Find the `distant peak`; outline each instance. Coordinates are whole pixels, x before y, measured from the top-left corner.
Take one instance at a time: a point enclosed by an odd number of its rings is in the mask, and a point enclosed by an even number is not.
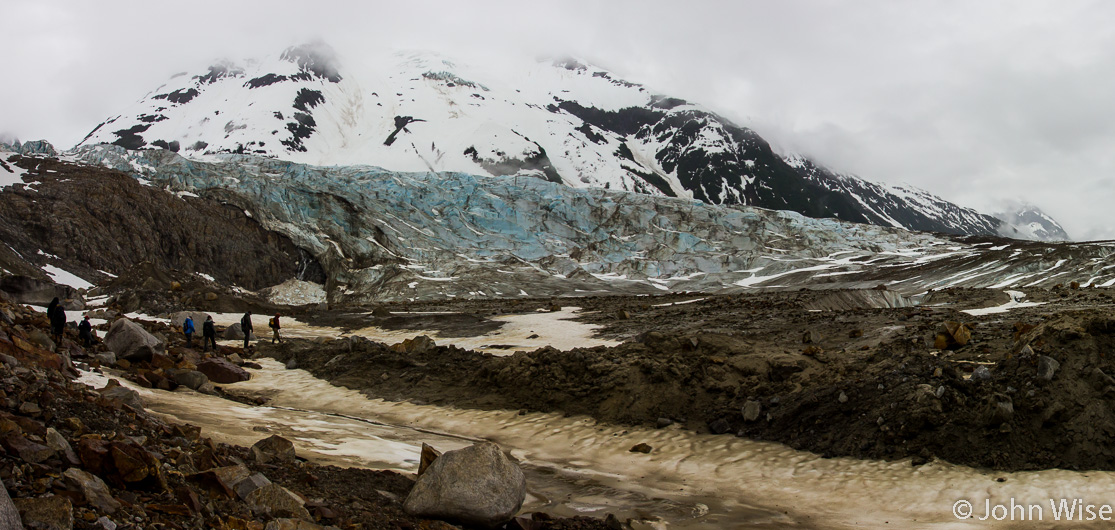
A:
[[[336,53],[333,48],[321,41],[317,41],[288,48],[282,53],[281,59],[296,64],[301,71],[335,83],[341,81]]]

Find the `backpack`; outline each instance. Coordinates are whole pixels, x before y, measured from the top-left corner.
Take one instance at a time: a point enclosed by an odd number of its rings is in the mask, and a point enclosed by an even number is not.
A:
[[[273,316],[269,321],[269,327],[273,328],[277,327],[276,326],[275,318]]]

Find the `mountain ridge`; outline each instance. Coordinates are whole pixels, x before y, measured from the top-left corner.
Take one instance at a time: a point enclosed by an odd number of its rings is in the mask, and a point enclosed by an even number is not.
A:
[[[289,48],[276,57],[244,64],[220,63],[201,74],[177,76],[120,115],[101,123],[78,146],[109,143],[132,149],[161,147],[195,159],[222,153],[250,154],[316,165],[370,164],[394,171],[453,171],[501,177],[535,177],[576,187],[597,187],[696,199],[712,204],[740,204],[795,211],[807,216],[963,235],[1000,235],[1003,221],[923,192],[878,185],[850,175],[835,173],[801,157],[781,157],[759,134],[685,100],[659,94],[576,59],[533,63],[512,81],[425,51],[395,54],[382,68],[341,68],[333,50],[321,43]]]

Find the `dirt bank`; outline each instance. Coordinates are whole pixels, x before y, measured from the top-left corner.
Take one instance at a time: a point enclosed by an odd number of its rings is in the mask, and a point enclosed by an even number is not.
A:
[[[1000,292],[955,290],[937,295],[937,306],[829,311],[809,309],[830,293],[792,292],[703,297],[583,299],[576,302],[597,312],[584,318],[604,325],[603,332],[614,337],[638,337],[619,346],[559,351],[549,348],[498,357],[418,341],[394,349],[356,337],[326,343],[294,341],[262,351],[338,384],[363,390],[370,396],[473,407],[559,411],[620,423],[681,422],[692,429],[775,441],[828,456],[894,459],[912,457],[915,464],[937,457],[958,464],[1006,470],[1055,468],[1115,470],[1115,453],[1106,443],[1115,432],[1115,360],[1107,354],[1115,344],[1115,326],[1110,298],[1104,290],[1062,290],[1030,293],[1045,305],[974,316],[958,310],[999,305],[1010,299]],[[971,337],[962,344],[936,344],[947,322],[963,322]]]

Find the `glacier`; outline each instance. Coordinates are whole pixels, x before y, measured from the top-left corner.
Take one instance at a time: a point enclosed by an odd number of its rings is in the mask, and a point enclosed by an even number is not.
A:
[[[372,166],[317,166],[252,155],[219,154],[204,161],[186,158],[168,150],[127,150],[119,146],[102,144],[75,148],[63,156],[72,161],[115,168],[172,193],[190,193],[235,205],[266,229],[281,233],[316,257],[326,271],[326,298],[331,302],[362,303],[382,301],[451,298],[633,294],[691,291],[727,293],[760,288],[883,288],[911,298],[946,287],[1045,287],[1077,281],[1082,285],[1115,285],[1115,245],[1104,243],[1044,243],[988,237],[951,236],[805,216],[792,212],[595,188],[574,188],[535,177],[502,178],[455,172],[399,172]]]

